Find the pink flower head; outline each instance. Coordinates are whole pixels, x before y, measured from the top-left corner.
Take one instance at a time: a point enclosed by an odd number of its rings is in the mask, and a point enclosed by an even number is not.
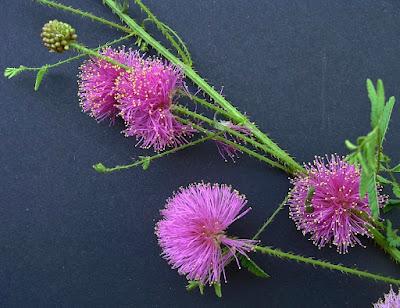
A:
[[[384,299],[380,299],[377,303],[374,304],[374,308],[399,308],[400,306],[400,292],[399,290],[397,294],[393,291],[392,287],[390,287],[390,291],[386,294],[384,295]]]
[[[119,111],[116,107],[115,93],[115,81],[120,74],[126,70],[105,60],[94,57],[84,62],[80,67],[79,79],[78,83],[79,87],[79,95],[83,111],[88,113],[98,121],[109,119],[113,122]],[[124,48],[114,49],[109,47],[102,50],[100,54],[108,57],[122,64],[135,68],[140,61],[140,56],[138,52],[129,50],[127,52]]]
[[[241,151],[233,146],[218,140],[215,141],[215,142],[217,146],[219,154],[221,155],[223,159],[227,162],[227,157],[228,157],[234,162],[235,162],[235,158],[238,158]],[[248,136],[250,132],[246,127],[238,125],[233,124],[231,121],[220,121],[219,123],[224,126],[231,129]],[[241,142],[238,138],[228,133],[224,133],[224,137],[229,140],[236,143],[240,144]]]
[[[120,113],[128,128],[124,131],[126,136],[136,136],[138,143],[144,148],[148,148],[153,147],[155,151],[159,151],[163,150],[167,147],[177,146],[186,142],[185,136],[191,133],[192,129],[190,127],[183,125],[175,119],[170,109],[176,91],[180,89],[184,89],[183,74],[179,68],[171,64],[156,58],[149,58],[145,59],[141,59],[140,68],[131,72],[125,72],[117,79],[116,84],[118,106]]]
[[[251,250],[256,242],[252,240],[231,238],[227,236],[225,231],[232,223],[246,214],[251,208],[242,211],[247,203],[245,197],[226,185],[198,183],[200,184],[193,184],[186,188],[182,188],[171,198],[167,202],[166,206],[161,212],[163,219],[156,224],[156,234],[162,250],[162,254],[172,267],[177,268],[179,273],[186,276],[188,280],[196,280],[204,284],[219,283],[222,272],[226,282],[224,266],[238,253],[244,255]]]
[[[337,155],[332,155],[330,159],[327,156],[327,163],[322,157],[316,157],[313,163],[306,166],[307,174],[298,176],[291,181],[294,186],[291,192],[288,202],[290,209],[290,216],[294,221],[298,229],[302,231],[304,235],[308,233],[311,235],[311,239],[319,248],[323,247],[327,244],[332,244],[336,246],[339,253],[348,253],[348,246],[352,247],[356,244],[361,244],[358,235],[370,236],[367,227],[367,222],[359,216],[360,212],[371,215],[367,197],[361,199],[359,194],[360,176],[360,172],[358,168],[346,162]],[[380,196],[379,201],[383,204],[386,197]]]

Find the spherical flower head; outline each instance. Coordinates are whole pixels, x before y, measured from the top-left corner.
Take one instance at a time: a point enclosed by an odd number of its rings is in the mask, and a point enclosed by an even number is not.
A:
[[[251,250],[256,242],[252,240],[231,238],[227,236],[226,230],[232,223],[246,214],[251,208],[244,209],[247,203],[246,198],[228,186],[216,184],[193,184],[186,188],[182,188],[171,198],[167,202],[166,206],[161,212],[163,219],[156,224],[156,234],[162,250],[162,254],[172,267],[189,280],[196,280],[204,284],[220,283],[222,273],[226,281],[224,267],[232,258],[236,258],[236,253],[244,255]]]
[[[400,292],[399,290],[397,294],[393,291],[392,287],[390,287],[390,291],[386,294],[384,295],[384,299],[380,299],[377,303],[374,304],[374,308],[399,308],[400,306]]]
[[[80,67],[79,80],[78,79],[80,103],[83,111],[88,113],[98,121],[109,119],[113,122],[119,111],[116,106],[115,93],[116,95],[115,82],[117,78],[125,69],[119,66],[113,64],[103,59],[93,57],[83,63]],[[140,62],[141,57],[138,52],[130,50],[125,50],[125,48],[115,49],[108,47],[99,52],[102,55],[108,57],[120,63],[136,69]]]
[[[320,248],[328,244],[332,244],[336,246],[339,253],[348,253],[348,248],[361,243],[358,237],[360,235],[370,236],[368,229],[368,224],[365,220],[365,215],[370,216],[371,214],[368,202],[368,197],[360,198],[359,190],[360,180],[360,171],[357,167],[346,162],[340,156],[333,155],[329,158],[316,157],[313,164],[306,165],[307,175],[299,175],[292,180],[293,187],[288,202],[289,206],[290,216],[294,221],[298,229],[302,231],[304,235],[309,233],[314,244]],[[385,196],[379,196],[379,201],[382,205],[385,201]]]
[[[227,162],[229,157],[233,162],[235,162],[235,158],[239,158],[239,153],[240,155],[241,151],[235,147],[222,141],[216,140],[215,141],[219,153],[225,161],[226,162]],[[233,124],[231,121],[219,121],[219,124],[242,134],[248,136],[251,134],[249,130],[246,127],[238,125]],[[225,138],[235,143],[240,144],[241,144],[241,140],[235,136],[226,132],[225,131],[224,136]]]
[[[183,74],[180,68],[156,58],[148,58],[146,59],[141,59],[141,64],[139,69],[121,74],[116,81],[117,99],[121,117],[125,120],[127,128],[124,132],[126,136],[134,136],[138,139],[138,144],[145,148],[153,147],[155,151],[159,151],[163,150],[167,147],[174,147],[186,142],[186,136],[190,135],[192,130],[189,126],[183,125],[177,121],[171,111],[171,107],[173,103],[174,96],[178,90],[184,90]]]
[[[61,53],[69,49],[70,44],[76,41],[77,37],[74,27],[73,29],[69,24],[55,20],[51,20],[43,26],[41,35],[44,46],[48,48],[50,52],[56,52]]]

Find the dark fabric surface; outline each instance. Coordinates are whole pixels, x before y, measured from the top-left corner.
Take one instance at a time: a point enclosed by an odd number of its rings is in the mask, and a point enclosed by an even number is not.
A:
[[[46,76],[39,92],[33,92],[34,75],[25,73],[9,81],[1,77],[0,166],[0,303],[2,307],[218,307],[368,307],[389,289],[388,285],[259,255],[253,257],[273,277],[263,281],[232,265],[228,270],[228,284],[223,286],[223,299],[217,299],[209,288],[204,296],[185,291],[185,280],[162,259],[154,234],[154,224],[165,201],[179,186],[202,180],[230,184],[246,195],[253,210],[229,230],[240,237],[251,236],[285,196],[290,184],[286,175],[243,155],[235,164],[223,162],[211,142],[155,162],[146,173],[139,169],[107,175],[96,174],[90,166],[100,161],[110,165],[126,163],[144,151],[134,148],[135,142],[120,135],[121,123],[111,128],[105,123],[99,124],[81,112],[78,102],[76,78],[78,62],[54,70]],[[160,1],[145,1],[158,17],[177,31],[189,45],[198,72],[219,89],[224,85],[224,94],[299,161],[310,161],[316,155],[335,152],[345,154],[344,139],[353,139],[369,131],[369,104],[364,85],[366,77],[383,79],[388,93],[399,97],[400,55],[400,4],[397,0],[377,1],[368,0],[342,1],[293,1],[289,0],[251,1],[210,0]],[[41,46],[39,35],[42,25],[49,19],[57,18],[71,23],[78,31],[81,42],[93,47],[121,35],[117,31],[84,19],[38,5],[31,0],[4,1],[0,15],[2,34],[0,67],[25,65],[36,66],[57,61],[69,55],[50,54]],[[400,277],[400,269],[370,241],[363,239],[368,248],[356,247],[347,255],[338,255],[332,247],[319,250],[296,229],[285,208],[262,236],[263,244],[388,275]],[[397,158],[400,145],[400,111],[396,105],[385,151]],[[114,16],[99,1],[67,0],[66,3],[114,20]]]

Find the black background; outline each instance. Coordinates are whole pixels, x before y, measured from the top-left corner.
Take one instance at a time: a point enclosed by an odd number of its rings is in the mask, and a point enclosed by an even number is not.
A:
[[[253,256],[273,278],[263,281],[232,265],[228,270],[228,284],[223,286],[223,299],[217,299],[209,288],[204,296],[185,291],[185,280],[161,258],[153,229],[165,200],[180,186],[196,181],[228,183],[246,195],[253,210],[230,229],[231,234],[250,237],[284,197],[289,187],[286,175],[243,155],[235,164],[223,162],[211,142],[155,162],[146,173],[140,169],[107,175],[96,174],[90,166],[99,161],[111,165],[127,163],[145,151],[134,148],[135,142],[120,135],[121,124],[110,128],[107,123],[98,124],[80,111],[77,96],[76,74],[79,61],[51,71],[45,78],[39,92],[33,92],[34,74],[25,73],[11,80],[1,79],[0,162],[0,305],[8,307],[108,307],[121,306],[154,307],[222,306],[233,307],[368,307],[388,290],[388,285],[264,256]],[[369,104],[365,89],[365,78],[383,78],[388,94],[399,96],[400,60],[400,5],[397,0],[311,1],[273,0],[265,1],[199,0],[163,1],[145,1],[158,17],[177,31],[189,45],[198,72],[219,90],[224,85],[224,94],[299,161],[311,161],[316,154],[345,153],[343,142],[347,137],[352,140],[369,131]],[[4,1],[0,13],[1,45],[1,66],[36,66],[57,61],[69,55],[50,54],[41,46],[39,36],[41,26],[49,19],[58,18],[71,23],[78,30],[80,41],[92,47],[120,36],[118,32],[99,24],[24,0]],[[364,239],[368,249],[356,247],[343,257],[328,247],[320,251],[298,232],[284,209],[262,237],[263,243],[305,255],[312,256],[375,272],[400,277],[400,269],[370,241]],[[398,159],[400,112],[396,105],[386,147],[388,153]],[[67,0],[66,3],[114,20],[114,16],[99,1]],[[132,15],[140,15],[135,7]]]

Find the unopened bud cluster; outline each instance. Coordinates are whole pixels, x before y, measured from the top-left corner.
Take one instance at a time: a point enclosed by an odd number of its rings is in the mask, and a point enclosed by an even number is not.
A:
[[[69,45],[73,42],[75,42],[77,38],[75,31],[69,24],[56,20],[52,20],[47,23],[43,26],[41,35],[44,45],[52,52],[56,52],[61,53],[69,49]]]

